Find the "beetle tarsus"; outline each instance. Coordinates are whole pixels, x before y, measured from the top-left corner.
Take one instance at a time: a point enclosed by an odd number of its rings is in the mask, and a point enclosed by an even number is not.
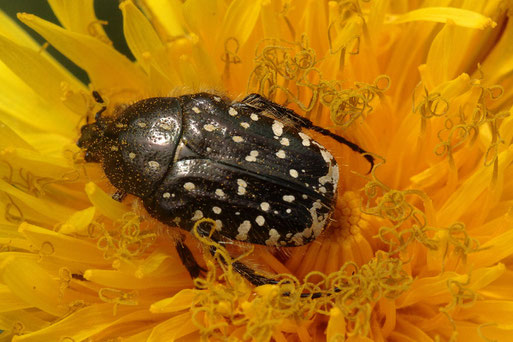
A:
[[[100,94],[95,90],[93,92],[92,90],[92,94],[94,99],[97,103],[102,104],[104,103],[104,101]]]
[[[127,193],[121,190],[117,190],[111,197],[116,201],[121,202],[126,198],[127,194]]]
[[[255,286],[259,286],[267,284],[275,284],[279,283],[276,280],[257,274],[255,270],[241,262],[237,261],[232,263],[233,269],[251,283]],[[212,246],[210,248],[210,253],[215,256],[216,251],[216,247]],[[221,261],[225,264],[227,263],[225,259],[221,256]]]

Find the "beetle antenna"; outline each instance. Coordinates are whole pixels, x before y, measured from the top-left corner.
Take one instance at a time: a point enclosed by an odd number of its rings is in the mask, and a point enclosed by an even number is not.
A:
[[[328,130],[321,127],[314,125],[310,125],[309,129],[313,130],[322,134],[330,137],[338,142],[342,143],[349,147],[352,150],[356,152],[361,154],[370,164],[370,168],[369,172],[372,171],[375,164],[375,158],[367,151],[363,149],[358,145]]]

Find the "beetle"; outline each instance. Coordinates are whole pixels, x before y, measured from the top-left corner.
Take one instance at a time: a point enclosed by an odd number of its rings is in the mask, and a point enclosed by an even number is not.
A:
[[[335,206],[339,171],[335,159],[327,149],[307,134],[308,128],[330,137],[363,155],[373,165],[373,157],[357,145],[330,131],[318,126],[289,109],[275,103],[258,94],[251,94],[237,102],[211,93],[198,93],[174,97],[154,97],[141,100],[127,107],[116,117],[102,117],[106,107],[102,98],[95,90],[92,95],[102,106],[93,123],[83,125],[77,145],[85,151],[84,161],[100,163],[108,179],[118,191],[112,197],[121,202],[127,193],[140,198],[149,214],[164,224],[190,231],[198,220],[207,217],[215,221],[214,241],[233,240],[276,247],[301,246],[313,241],[325,228]],[[203,271],[185,244],[180,239],[175,246],[183,263],[194,279]],[[234,269],[255,285],[274,282],[240,262],[233,262]],[[200,224],[198,230],[201,235],[210,235],[210,224]]]

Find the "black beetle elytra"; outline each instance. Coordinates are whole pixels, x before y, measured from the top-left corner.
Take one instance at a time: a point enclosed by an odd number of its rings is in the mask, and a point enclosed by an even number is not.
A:
[[[110,182],[119,190],[114,197],[120,201],[127,193],[140,198],[149,214],[163,223],[190,231],[197,220],[207,216],[215,221],[215,240],[229,239],[270,246],[301,246],[314,240],[323,230],[334,208],[339,174],[337,163],[330,152],[302,130],[311,129],[333,138],[362,154],[367,153],[358,146],[285,108],[257,94],[251,94],[239,102],[232,102],[225,98],[206,92],[176,97],[158,97],[141,100],[123,110],[118,117],[101,117],[105,107],[97,114],[96,121],[82,127],[78,146],[84,149],[86,162],[100,162]],[[196,277],[202,271],[187,248],[180,240],[175,247],[192,277]],[[258,285],[269,281],[241,263],[235,263],[234,268],[254,284]],[[199,228],[200,234],[209,234],[211,227],[207,224]],[[94,91],[96,102],[103,103],[101,96]],[[372,165],[372,156],[364,155]]]

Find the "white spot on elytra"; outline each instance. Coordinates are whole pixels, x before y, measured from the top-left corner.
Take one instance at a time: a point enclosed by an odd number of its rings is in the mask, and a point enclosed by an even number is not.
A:
[[[215,228],[217,231],[221,231],[223,224],[221,220],[215,220]]]
[[[247,238],[247,234],[251,228],[251,224],[250,221],[246,220],[241,224],[239,225],[238,229],[238,233],[239,233],[236,237],[237,240],[241,241],[245,241]]]
[[[287,156],[286,155],[285,151],[284,151],[280,149],[276,154],[277,157],[283,159]]]
[[[146,123],[142,122],[138,122],[137,125],[142,128],[146,127],[148,125]]]
[[[246,122],[241,122],[240,124],[242,127],[246,129],[250,127],[250,124]]]
[[[276,246],[280,237],[280,235],[276,229],[270,229],[269,232],[269,239],[268,239],[265,241],[266,245],[271,246]]]
[[[295,198],[293,195],[285,195],[281,198],[285,201],[288,202],[292,202],[296,199]]]
[[[269,203],[267,202],[264,202],[260,203],[260,208],[264,211],[268,211],[270,207]]]
[[[156,161],[150,161],[149,160],[148,165],[151,168],[149,169],[155,170],[159,168],[160,166],[160,164]]]
[[[225,195],[224,191],[221,189],[216,189],[215,194],[220,197],[224,197]]]
[[[247,184],[244,180],[240,179],[237,179],[238,188],[237,193],[238,195],[242,195],[246,194],[246,190]]]
[[[200,219],[203,218],[203,212],[200,210],[196,210],[194,213],[193,218],[192,216],[191,220],[195,221]]]
[[[215,126],[211,124],[205,124],[203,127],[206,131],[211,132],[215,130]]]
[[[165,130],[169,130],[168,131],[172,129],[172,126],[166,123],[160,123],[159,126],[160,127]]]
[[[218,96],[214,96],[214,100],[217,102],[220,102],[221,100],[222,99]]]
[[[326,188],[323,186],[319,188],[319,191],[322,193],[326,193],[327,189],[326,191]]]
[[[187,190],[189,191],[195,189],[195,187],[194,183],[188,182],[183,185],[183,187]]]
[[[252,150],[249,155],[245,157],[245,160],[249,162],[255,162],[256,160],[256,158],[259,154],[259,152],[255,150]]]
[[[250,116],[251,120],[256,121],[260,120],[259,119],[258,115],[254,114],[253,112]]]
[[[170,198],[171,196],[172,195],[168,192],[164,192],[166,193],[163,193],[162,197],[165,198]]]
[[[286,211],[286,213],[290,214],[292,211],[290,208],[287,208]]]
[[[302,233],[296,233],[290,240],[290,241],[294,242],[296,246],[300,246],[304,245]]]
[[[131,159],[135,159],[136,155],[135,153],[131,152],[129,154],[129,158]]]
[[[255,221],[259,226],[263,226],[265,222],[265,220],[263,216],[260,215],[256,217]]]
[[[315,201],[312,206],[309,210],[312,219],[312,223],[311,230],[312,231],[314,236],[317,237],[321,233],[324,228],[329,215],[319,216],[317,210],[321,208],[322,208],[322,206],[320,200]],[[305,231],[302,233],[305,233],[306,229]]]
[[[233,135],[232,140],[235,142],[239,143],[244,141],[244,139],[240,136],[234,136]]]
[[[201,111],[198,107],[194,106],[193,108],[192,106],[192,110],[196,113],[198,114],[202,112]]]
[[[272,125],[272,129],[274,134],[277,136],[281,136],[283,132],[283,127],[284,127],[283,123],[280,122],[275,120]]]
[[[323,158],[325,162],[329,163],[333,160],[333,156],[326,150],[321,148],[320,151]]]
[[[280,144],[282,144],[284,146],[289,146],[290,142],[289,144],[289,139],[284,137],[282,139],[281,137]]]
[[[303,194],[302,197],[303,199],[307,199],[309,197],[305,194]]]
[[[233,109],[235,108],[230,107],[228,111],[229,115],[234,116],[236,116],[238,114],[237,110]]]
[[[291,169],[290,168],[289,173],[291,176],[291,177],[296,178],[298,177],[298,173],[295,169]]]
[[[298,134],[302,139],[302,144],[305,146],[310,146],[310,140],[311,138],[307,135],[301,132],[298,133]]]
[[[212,206],[212,211],[216,214],[220,214],[222,211],[220,207],[214,206],[213,208]]]

